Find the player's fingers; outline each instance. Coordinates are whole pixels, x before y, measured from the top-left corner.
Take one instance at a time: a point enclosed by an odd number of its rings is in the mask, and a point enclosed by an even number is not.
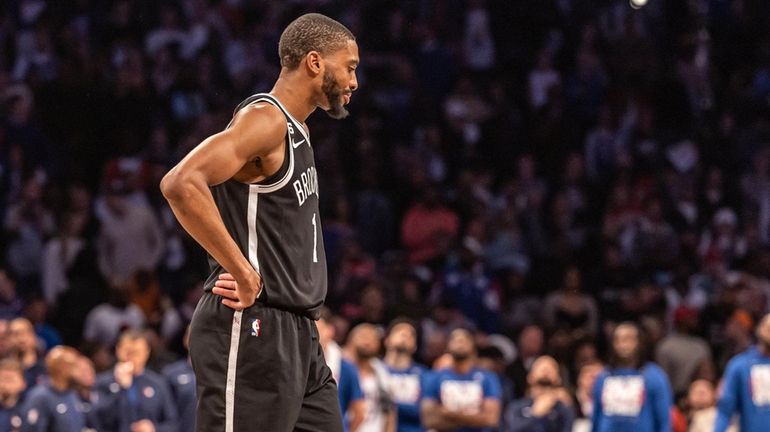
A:
[[[237,283],[233,281],[223,280],[217,280],[215,283],[215,287],[218,287],[226,289],[235,290],[237,287]]]
[[[228,289],[217,287],[212,288],[212,293],[228,299],[238,300],[238,296],[236,291]]]
[[[227,273],[223,273],[218,276],[218,279],[222,280],[235,281],[235,279],[231,274]]]
[[[223,304],[228,307],[235,310],[240,310],[244,309],[242,305],[238,302],[226,298],[222,300]]]

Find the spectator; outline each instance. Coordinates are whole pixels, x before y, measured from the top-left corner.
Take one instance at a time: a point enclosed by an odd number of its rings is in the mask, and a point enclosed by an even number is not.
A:
[[[488,432],[499,427],[501,415],[500,397],[501,391],[499,382],[493,373],[475,367],[477,351],[472,331],[464,328],[459,328],[451,331],[447,345],[447,353],[451,366],[437,371],[432,375],[426,385],[420,411],[423,424],[426,429],[453,429],[459,432]]]
[[[599,432],[649,431],[664,432],[671,430],[670,410],[673,404],[671,389],[665,374],[656,364],[645,361],[645,349],[643,336],[639,327],[631,323],[622,323],[616,327],[613,333],[611,354],[607,369],[598,377],[594,390],[594,410],[592,420],[592,431]]]
[[[42,352],[46,352],[56,345],[62,344],[62,339],[57,329],[47,322],[49,305],[40,295],[31,295],[28,299],[24,308],[24,316],[33,324],[36,336],[40,342]]]
[[[22,423],[20,410],[22,393],[26,387],[21,366],[15,359],[0,359],[0,430],[5,431],[11,431],[20,429]]]
[[[86,415],[83,411],[75,390],[75,376],[79,354],[74,348],[63,346],[54,347],[46,356],[45,362],[49,380],[36,386],[29,390],[22,405],[22,432],[64,432],[81,431],[88,425]]]
[[[732,417],[736,413],[740,415],[740,431],[745,432],[760,432],[770,423],[770,411],[763,408],[770,406],[770,314],[766,314],[756,327],[757,345],[734,357],[728,364],[724,374],[721,392],[718,405],[718,415],[716,421],[715,432],[723,432],[727,429]]]
[[[426,264],[441,257],[458,234],[459,226],[458,216],[452,211],[444,206],[441,202],[437,188],[429,186],[423,193],[421,199],[406,212],[402,224],[401,239],[403,244],[409,253],[410,261],[414,264]]]
[[[12,343],[11,339],[10,334],[9,322],[7,320],[0,318],[0,359],[5,358],[11,353]]]
[[[531,431],[556,432],[571,432],[575,415],[572,406],[573,402],[571,396],[563,386],[559,371],[558,363],[551,356],[541,356],[533,364],[528,375],[528,387],[527,396],[511,403],[505,409],[503,430],[507,432]]]
[[[363,422],[356,431],[365,432],[394,432],[396,428],[396,408],[393,403],[392,397],[389,392],[390,377],[386,367],[378,357],[381,347],[381,330],[371,324],[364,323],[358,325],[351,330],[344,352],[357,368],[361,387],[366,405],[366,413]]]
[[[344,422],[345,431],[356,431],[365,419],[367,406],[361,389],[359,376],[355,365],[343,357],[342,350],[334,340],[335,328],[332,315],[329,309],[324,307],[321,311],[320,318],[316,322],[319,334],[319,342],[323,350],[326,361],[338,386],[340,404]]]
[[[0,319],[10,320],[17,317],[21,314],[23,303],[17,292],[15,276],[8,270],[4,269],[0,269]]]
[[[122,333],[117,343],[116,350],[117,363],[112,371],[104,372],[97,377],[97,386],[99,398],[95,411],[95,416],[101,428],[108,430],[140,432],[149,431],[175,431],[177,426],[177,411],[170,391],[163,377],[145,368],[150,355],[150,347],[146,336],[139,331],[129,330]]]
[[[689,388],[687,399],[687,408],[689,411],[689,425],[688,432],[714,432],[717,415],[716,402],[717,404],[716,393],[714,386],[710,381],[700,379],[694,381]],[[731,424],[727,429],[728,432],[736,432],[737,428]]]
[[[585,364],[580,368],[577,379],[577,387],[575,391],[575,406],[577,414],[573,427],[573,432],[588,432],[592,429],[591,421],[596,401],[594,399],[594,389],[598,376],[604,371],[604,365],[598,361]]]
[[[417,349],[417,329],[415,324],[405,319],[395,319],[390,324],[388,332],[384,340],[385,352],[384,362],[387,367],[389,375],[389,382],[388,389],[396,408],[397,415],[396,432],[423,432],[424,430],[420,422],[419,405],[424,392],[424,386],[429,372],[424,366],[415,362],[413,357]]]
[[[110,184],[105,197],[105,211],[101,219],[101,229],[98,242],[99,260],[99,267],[104,277],[109,280],[118,279],[126,282],[138,270],[154,270],[160,261],[164,250],[164,237],[159,221],[150,209],[145,206],[134,204],[126,199],[127,188],[119,181],[115,181]]]
[[[82,406],[82,411],[86,414],[90,424],[97,424],[94,415],[94,408],[98,400],[98,395],[96,391],[96,373],[93,362],[86,356],[81,355],[77,360],[73,378],[75,385],[74,389]]]
[[[86,317],[83,337],[88,342],[95,342],[109,347],[114,345],[121,331],[128,329],[138,330],[144,327],[145,319],[144,315],[139,307],[128,302],[128,296],[127,289],[122,286],[113,286],[109,291],[110,302],[101,304],[92,309]]]
[[[513,380],[515,393],[517,398],[525,397],[527,383],[527,377],[531,367],[535,360],[544,353],[544,332],[542,328],[536,325],[530,325],[521,330],[518,340],[518,356],[508,369],[508,376]]]
[[[36,385],[41,383],[46,374],[46,367],[40,356],[39,352],[38,341],[32,323],[28,320],[24,318],[17,318],[10,322],[9,328],[10,332],[12,351],[21,364],[24,370],[24,375],[28,390],[31,389]]]
[[[713,376],[696,377],[696,372],[703,370],[713,370],[711,363],[711,351],[705,340],[695,334],[698,324],[698,311],[684,307],[680,307],[674,311],[674,331],[659,342],[656,351],[655,360],[667,374],[671,381],[674,394],[679,397],[685,395],[691,382],[696,378],[713,379]]]
[[[579,269],[575,267],[569,267],[564,275],[562,289],[549,295],[545,301],[544,312],[547,321],[552,328],[566,331],[575,339],[595,336],[598,330],[598,308],[594,299],[582,292],[582,276]]]
[[[178,432],[193,432],[195,423],[197,399],[196,398],[196,382],[189,356],[185,357],[168,366],[163,369],[162,373],[168,384],[177,409],[177,413],[179,420]],[[184,335],[184,345],[185,349],[189,349],[189,325]]]

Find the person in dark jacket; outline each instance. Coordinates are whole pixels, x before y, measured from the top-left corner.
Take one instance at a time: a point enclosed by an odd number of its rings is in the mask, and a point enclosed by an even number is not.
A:
[[[175,432],[177,427],[177,411],[167,384],[162,376],[145,369],[150,353],[150,348],[145,335],[141,331],[129,330],[121,335],[117,343],[116,354],[118,361],[113,370],[98,375],[96,386],[99,396],[95,411],[95,416],[99,424],[98,430],[121,432]]]
[[[540,356],[532,365],[527,377],[528,387],[527,396],[512,402],[508,405],[504,413],[503,432],[571,432],[575,415],[572,405],[572,398],[563,386],[559,371],[558,363],[551,356]]]

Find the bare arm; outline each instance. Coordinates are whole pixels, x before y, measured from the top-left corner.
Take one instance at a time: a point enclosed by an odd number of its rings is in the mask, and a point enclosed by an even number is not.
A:
[[[385,432],[396,432],[397,414],[397,409],[394,405],[388,412],[386,420]]]
[[[242,309],[251,306],[254,302],[261,284],[260,277],[237,246],[227,230],[208,187],[225,182],[237,173],[248,163],[261,156],[267,155],[281,145],[287,129],[285,118],[279,110],[271,105],[264,104],[245,108],[237,114],[231,127],[206,139],[165,175],[161,183],[161,190],[178,220],[185,229],[235,280],[225,282],[231,284],[230,289],[215,288],[213,293],[224,296],[223,304],[235,309]]]
[[[421,402],[420,409],[420,414],[421,420],[426,429],[435,429],[440,431],[453,430],[462,426],[449,418],[448,411],[436,401],[431,399],[426,399]]]
[[[482,402],[481,410],[475,413],[455,412],[449,411],[447,414],[448,419],[465,427],[478,428],[494,428],[499,426],[500,418],[501,404],[499,400],[487,398]]]
[[[349,421],[349,430],[352,432],[356,432],[363,423],[365,419],[366,415],[366,403],[364,399],[360,399],[351,402],[348,409]]]

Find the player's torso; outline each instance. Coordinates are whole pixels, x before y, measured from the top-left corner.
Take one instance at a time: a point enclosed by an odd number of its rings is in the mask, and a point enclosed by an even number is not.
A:
[[[319,190],[313,150],[309,138],[299,122],[292,118],[277,101],[268,95],[256,95],[246,100],[244,104],[266,102],[278,106],[284,113],[287,123],[287,133],[283,161],[276,173],[257,183],[246,184],[233,179],[212,188],[212,193],[228,230],[252,265],[263,277],[265,300],[268,304],[314,315],[316,310],[322,303],[326,293],[326,263],[319,210]],[[210,289],[216,276],[223,270],[214,263],[213,273],[206,286]]]

